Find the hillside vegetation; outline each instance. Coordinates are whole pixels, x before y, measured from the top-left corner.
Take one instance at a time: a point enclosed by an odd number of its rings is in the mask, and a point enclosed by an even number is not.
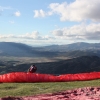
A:
[[[100,71],[100,57],[96,56],[82,56],[80,57],[79,57],[71,59],[57,61],[51,62],[43,62],[35,63],[35,66],[36,64],[38,71],[37,69],[37,73],[41,73],[52,74],[59,74],[74,73],[80,73],[87,72]],[[22,64],[17,61],[10,61],[6,62],[6,61],[4,62],[0,62],[0,72],[1,74],[11,72],[22,71],[27,72],[27,70],[30,66],[33,63],[22,63]]]
[[[100,80],[94,80],[90,81],[83,81],[67,82],[57,82],[49,83],[51,82],[47,83],[6,83],[0,84],[0,97],[6,97],[11,96],[9,97],[13,96],[11,97],[20,96],[30,96],[38,94],[51,93],[61,92],[61,91],[73,89],[83,87],[95,87],[100,86]]]

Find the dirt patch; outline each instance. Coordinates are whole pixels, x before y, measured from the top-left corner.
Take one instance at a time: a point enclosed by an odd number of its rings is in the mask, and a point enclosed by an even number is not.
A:
[[[38,95],[34,96],[30,96],[16,97],[8,97],[0,98],[0,100],[100,100],[100,87],[86,87],[84,88],[77,88],[79,89],[68,90],[56,93],[46,94]]]

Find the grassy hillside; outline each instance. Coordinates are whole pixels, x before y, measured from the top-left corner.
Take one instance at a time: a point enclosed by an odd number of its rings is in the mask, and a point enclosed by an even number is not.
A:
[[[82,81],[66,82],[62,82],[46,83],[4,83],[0,84],[0,97],[13,96],[26,96],[39,94],[48,93],[52,93],[60,91],[72,89],[82,87],[86,87],[90,86],[88,87],[95,86],[100,86],[100,80],[94,80],[90,81]]]

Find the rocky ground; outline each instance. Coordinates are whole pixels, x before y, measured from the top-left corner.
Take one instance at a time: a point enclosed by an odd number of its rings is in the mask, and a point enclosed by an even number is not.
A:
[[[8,97],[0,98],[0,100],[100,100],[100,87],[83,87],[85,88],[81,88],[70,90],[68,90],[56,93],[50,94],[45,94],[33,96],[29,96],[17,97]]]

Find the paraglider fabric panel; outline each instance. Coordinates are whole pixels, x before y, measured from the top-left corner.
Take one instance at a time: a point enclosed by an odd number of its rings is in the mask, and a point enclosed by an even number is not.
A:
[[[89,80],[100,79],[100,72],[95,72],[85,73],[71,74],[63,74],[58,76],[50,74],[46,74],[32,73],[18,72],[11,72],[13,73],[9,73],[1,75],[0,76],[0,83],[4,83],[17,82],[33,82],[31,83],[38,82],[61,82],[76,81],[84,81]]]

